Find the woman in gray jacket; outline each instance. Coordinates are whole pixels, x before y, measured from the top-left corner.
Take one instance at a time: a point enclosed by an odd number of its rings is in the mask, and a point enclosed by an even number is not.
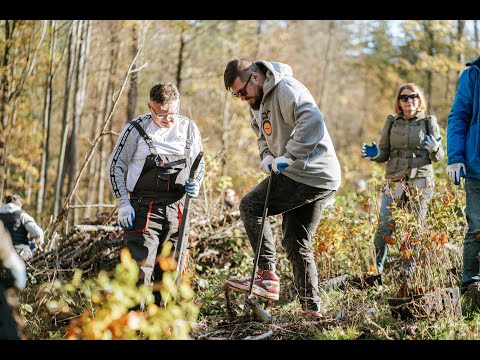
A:
[[[423,92],[415,83],[407,83],[400,86],[396,94],[394,105],[395,115],[388,116],[382,131],[379,147],[374,140],[371,145],[362,144],[362,157],[368,157],[373,161],[380,163],[387,162],[386,169],[386,182],[384,190],[381,195],[380,216],[374,240],[376,259],[376,267],[379,274],[383,272],[384,263],[387,253],[387,242],[392,233],[393,225],[391,218],[391,205],[394,200],[401,200],[399,204],[406,204],[409,210],[418,213],[419,226],[422,227],[427,214],[429,200],[432,198],[434,185],[433,179],[434,175],[432,161],[437,162],[443,159],[444,153],[438,124],[435,116],[426,114],[427,106]],[[413,258],[405,253],[404,271],[406,276],[410,273],[414,265]],[[410,255],[413,249],[412,244],[405,243],[405,248]],[[418,197],[410,195],[415,194],[414,189],[420,190]]]

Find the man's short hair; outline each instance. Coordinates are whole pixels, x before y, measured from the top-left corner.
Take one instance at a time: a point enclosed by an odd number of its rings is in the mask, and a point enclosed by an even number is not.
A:
[[[17,194],[14,193],[9,195],[6,198],[6,203],[13,203],[21,207],[23,204],[23,200],[21,196]]]
[[[175,84],[169,81],[163,81],[151,87],[150,94],[150,101],[153,101],[159,104],[163,107],[176,100],[179,100],[179,92]]]
[[[227,91],[231,91],[230,90],[236,78],[239,77],[245,83],[252,72],[261,72],[265,74],[267,69],[263,64],[259,63],[258,64],[249,60],[236,57],[227,63],[224,73],[224,84]]]

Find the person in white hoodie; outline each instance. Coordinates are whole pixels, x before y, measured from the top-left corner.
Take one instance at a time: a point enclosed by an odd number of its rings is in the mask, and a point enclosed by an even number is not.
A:
[[[226,66],[224,73],[224,83],[226,90],[231,92],[233,96],[247,102],[250,107],[251,125],[257,137],[260,161],[260,169],[273,177],[271,187],[267,216],[282,214],[282,243],[292,267],[294,285],[298,294],[302,308],[300,315],[309,317],[318,318],[322,317],[318,285],[318,273],[311,246],[312,238],[321,219],[323,210],[341,185],[341,171],[334,147],[326,126],[323,115],[311,94],[305,86],[293,77],[293,71],[289,65],[277,62],[270,62],[261,60],[253,62],[245,59],[233,58]],[[280,278],[275,274],[276,256],[275,244],[270,225],[266,220],[252,293],[262,298],[277,301],[280,293]],[[255,252],[260,231],[269,177],[260,183],[242,198],[240,206],[241,217],[252,247]],[[251,276],[240,280],[230,279],[225,283],[232,289],[245,292],[249,291]]]
[[[23,200],[21,196],[16,193],[6,196],[6,204],[0,205],[0,218],[10,233],[14,247],[23,260],[28,260],[33,257],[33,253],[37,247],[41,247],[44,243],[44,233],[40,226],[38,226],[33,217],[26,213],[22,208],[23,204]]]

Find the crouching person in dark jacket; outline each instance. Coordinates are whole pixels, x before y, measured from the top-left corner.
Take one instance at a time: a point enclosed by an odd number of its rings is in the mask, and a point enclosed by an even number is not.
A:
[[[37,248],[41,248],[44,242],[44,231],[38,226],[33,217],[26,213],[22,208],[23,204],[23,200],[21,196],[17,194],[11,194],[6,197],[6,203],[0,206],[0,220],[3,221],[4,225],[9,232],[15,249],[22,259],[26,261],[32,258],[34,253]]]

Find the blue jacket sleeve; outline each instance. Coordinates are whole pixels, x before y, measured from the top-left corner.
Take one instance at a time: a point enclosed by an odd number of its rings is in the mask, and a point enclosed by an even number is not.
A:
[[[478,72],[471,68],[467,68],[461,75],[457,91],[451,111],[448,117],[447,138],[447,147],[448,165],[466,162],[465,155],[466,140],[467,132],[469,128],[473,110],[474,86]]]

